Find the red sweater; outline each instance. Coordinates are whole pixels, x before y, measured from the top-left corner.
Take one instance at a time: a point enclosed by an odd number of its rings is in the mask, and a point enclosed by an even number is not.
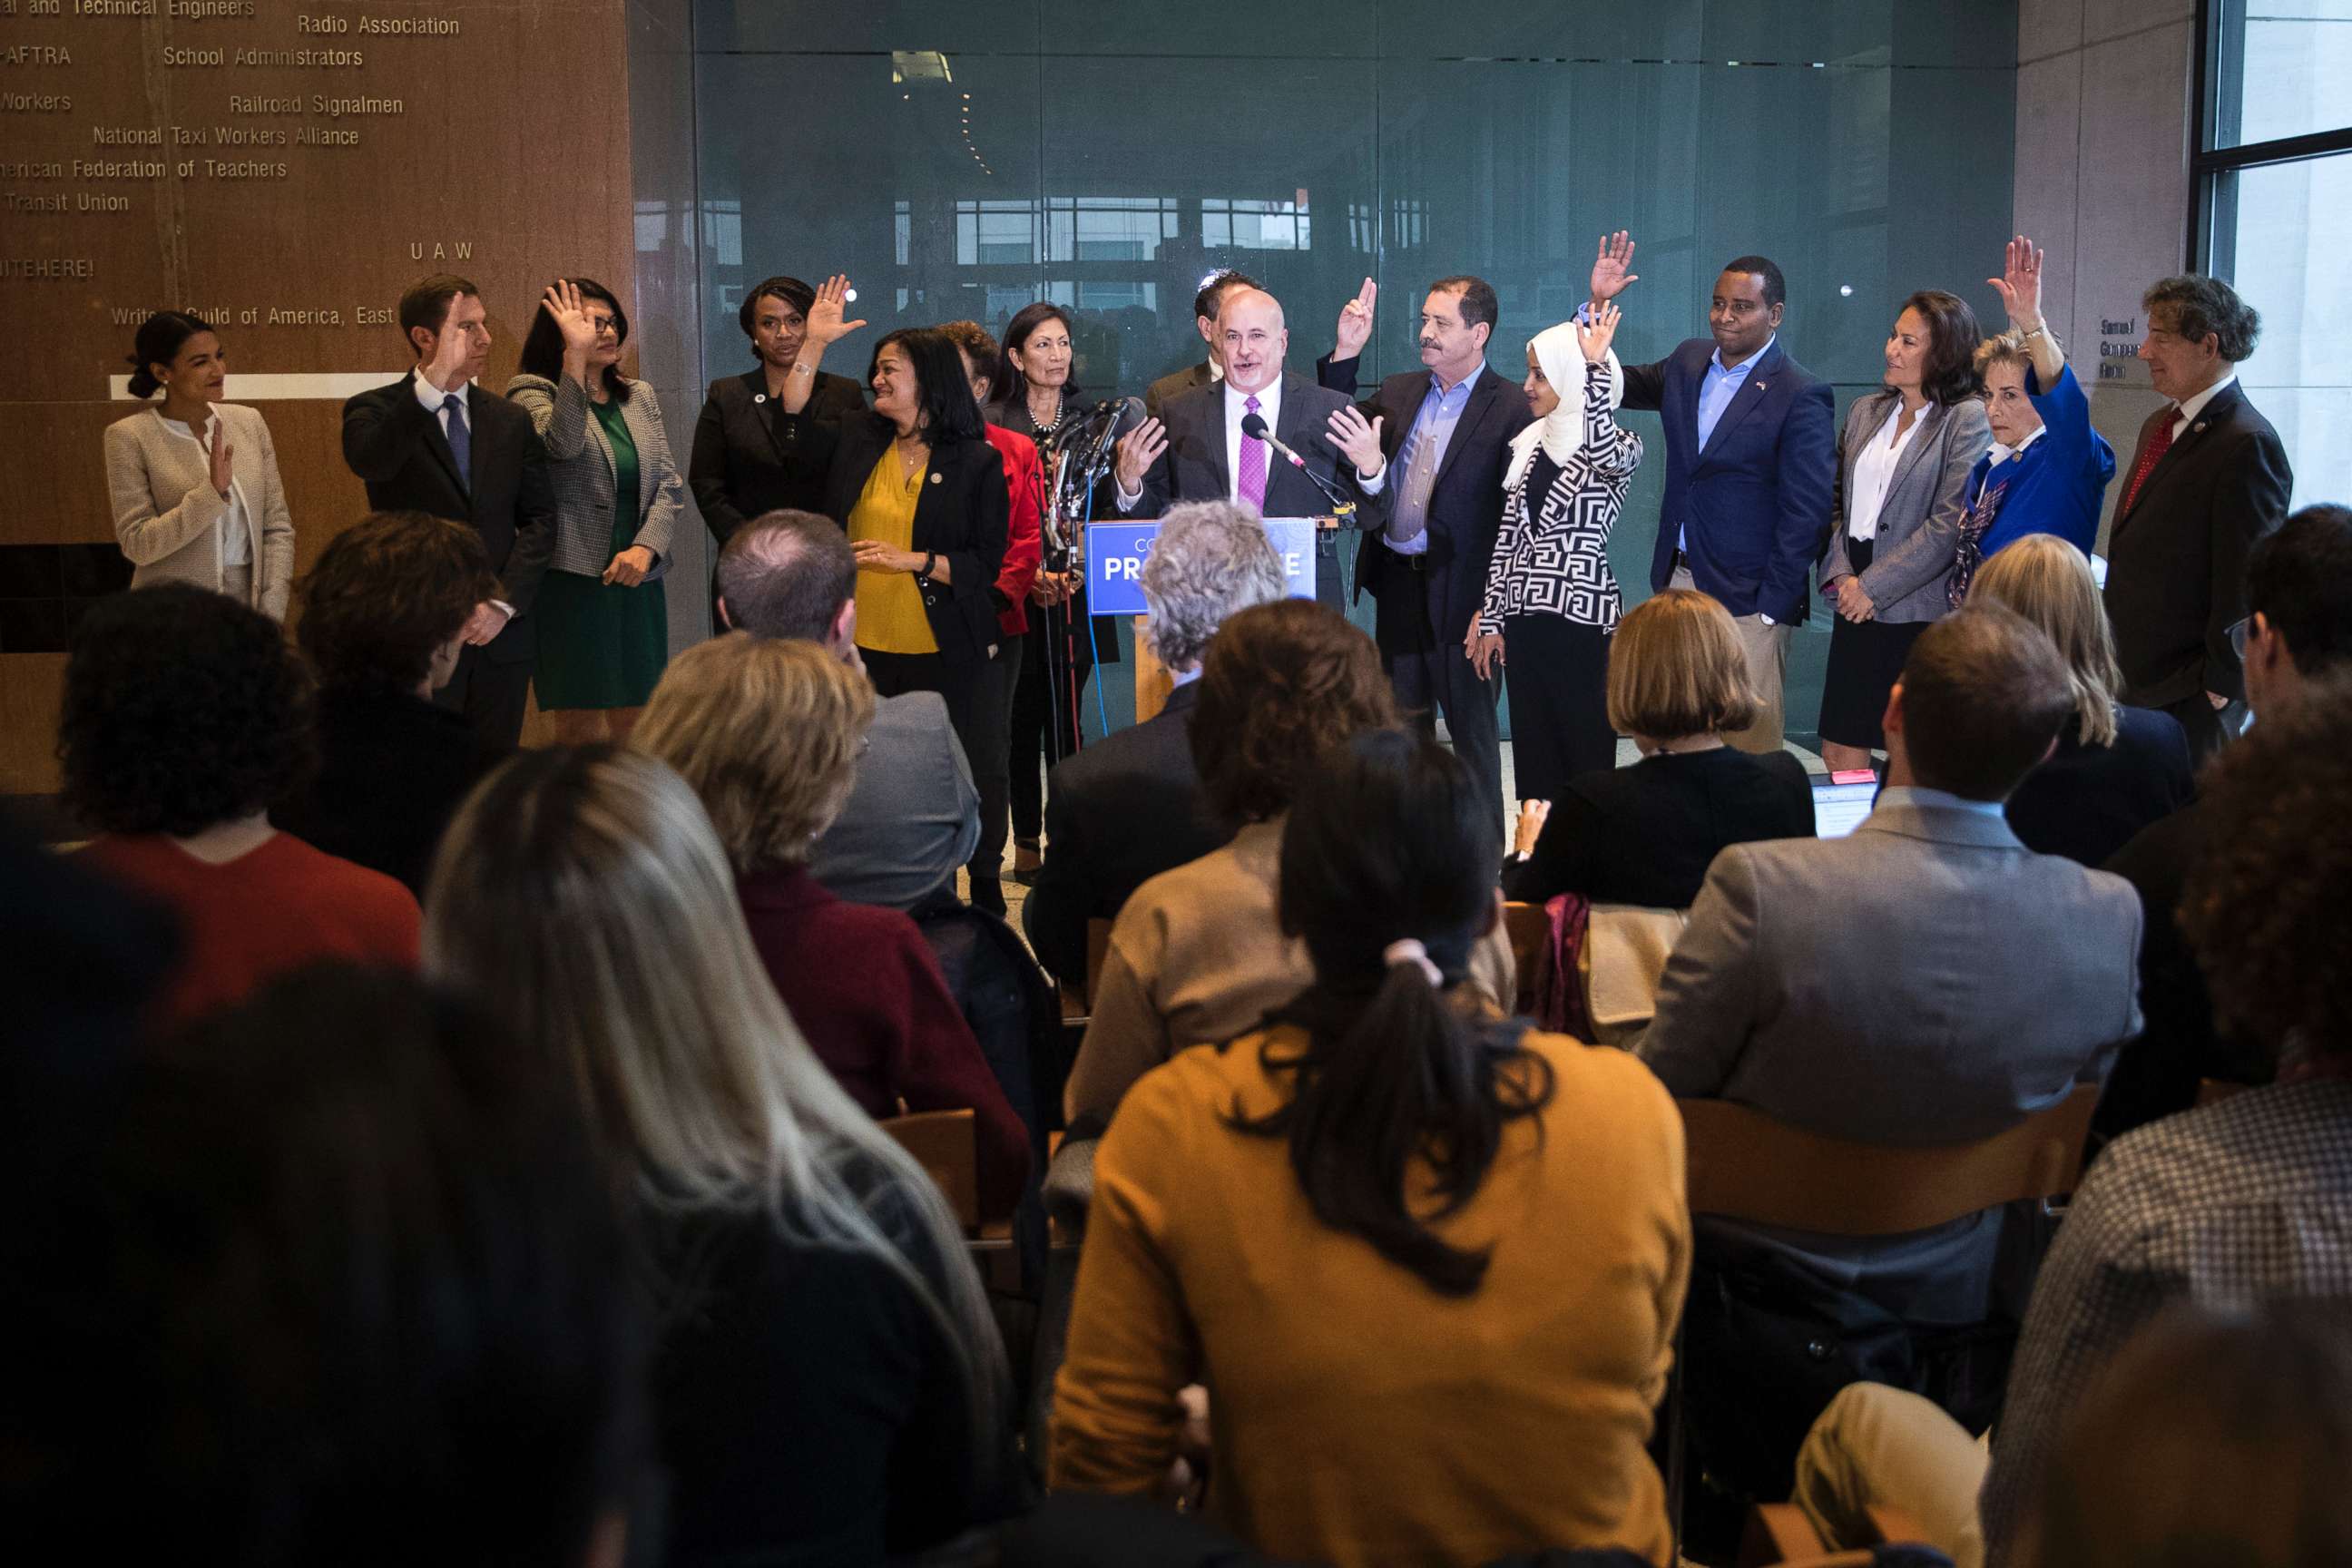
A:
[[[911,1110],[974,1110],[980,1202],[984,1216],[1000,1219],[1012,1212],[1027,1180],[1030,1159],[1027,1131],[1003,1092],[926,942],[911,918],[897,910],[841,901],[796,865],[750,873],[739,878],[739,893],[751,935],[782,998],[817,1057],[856,1102],[877,1120]]]
[[[1008,607],[999,613],[1000,631],[1009,636],[1023,636],[1027,629],[1026,608],[1029,593],[1042,562],[1041,521],[1044,478],[1035,445],[1032,438],[991,423],[983,427],[986,439],[1002,453],[1007,476],[1010,512],[1006,548],[995,590],[1008,601]]]
[[[280,832],[241,857],[220,865],[201,860],[164,836],[101,837],[79,853],[90,863],[170,907],[180,917],[184,945],[182,962],[161,1002],[163,1021],[176,1023],[239,1001],[269,979],[318,960],[341,959],[415,968],[419,960],[422,919],[415,898],[396,879],[317,850],[290,834]]]

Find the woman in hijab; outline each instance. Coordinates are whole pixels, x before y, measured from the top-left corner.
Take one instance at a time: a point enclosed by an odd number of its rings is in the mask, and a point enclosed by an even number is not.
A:
[[[1564,322],[1547,328],[1527,344],[1528,374],[1522,387],[1535,420],[1516,437],[1503,484],[1508,497],[1480,612],[1465,645],[1482,679],[1508,658],[1517,789],[1521,801],[1551,800],[1579,773],[1613,766],[1616,739],[1607,711],[1608,639],[1620,616],[1622,598],[1605,551],[1643,450],[1640,440],[1616,424],[1612,412],[1622,400],[1622,371],[1610,347],[1621,318],[1613,304],[1603,304],[1587,322]]]

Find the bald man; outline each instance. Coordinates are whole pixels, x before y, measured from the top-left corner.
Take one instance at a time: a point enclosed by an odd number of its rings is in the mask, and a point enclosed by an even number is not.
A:
[[[1381,418],[1367,419],[1349,399],[1285,368],[1288,343],[1282,306],[1261,289],[1228,290],[1219,306],[1217,344],[1224,378],[1169,397],[1159,418],[1148,419],[1120,442],[1107,510],[1139,518],[1155,517],[1180,501],[1224,500],[1252,508],[1266,518],[1329,515],[1333,504],[1311,480],[1264,441],[1243,435],[1243,422],[1253,413],[1322,480],[1356,504],[1349,523],[1356,529],[1381,529],[1389,512]],[[1336,532],[1327,530],[1317,535],[1318,601],[1345,614]]]

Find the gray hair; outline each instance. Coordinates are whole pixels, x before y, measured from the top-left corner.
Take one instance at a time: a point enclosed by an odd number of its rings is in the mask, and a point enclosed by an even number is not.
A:
[[[1286,593],[1283,564],[1255,511],[1223,500],[1181,504],[1167,510],[1139,577],[1148,609],[1147,635],[1160,661],[1174,671],[1197,664],[1222,622],[1244,608],[1282,599]]]

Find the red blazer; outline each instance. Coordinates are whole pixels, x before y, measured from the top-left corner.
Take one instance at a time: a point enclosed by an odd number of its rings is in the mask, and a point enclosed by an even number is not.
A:
[[[975,1110],[980,1202],[985,1217],[1010,1215],[1026,1183],[1030,1162],[1028,1135],[994,1078],[930,951],[911,918],[897,910],[841,901],[818,884],[803,866],[748,872],[737,886],[751,935],[785,1005],[815,1053],[851,1097],[877,1120],[908,1111],[971,1108]]]
[[[1007,479],[1010,511],[1006,550],[994,589],[1003,605],[999,612],[1000,629],[1008,636],[1020,637],[1027,630],[1026,606],[1030,589],[1042,563],[1041,519],[1045,480],[1035,446],[1032,438],[992,423],[984,426],[984,437],[1003,456]]]

